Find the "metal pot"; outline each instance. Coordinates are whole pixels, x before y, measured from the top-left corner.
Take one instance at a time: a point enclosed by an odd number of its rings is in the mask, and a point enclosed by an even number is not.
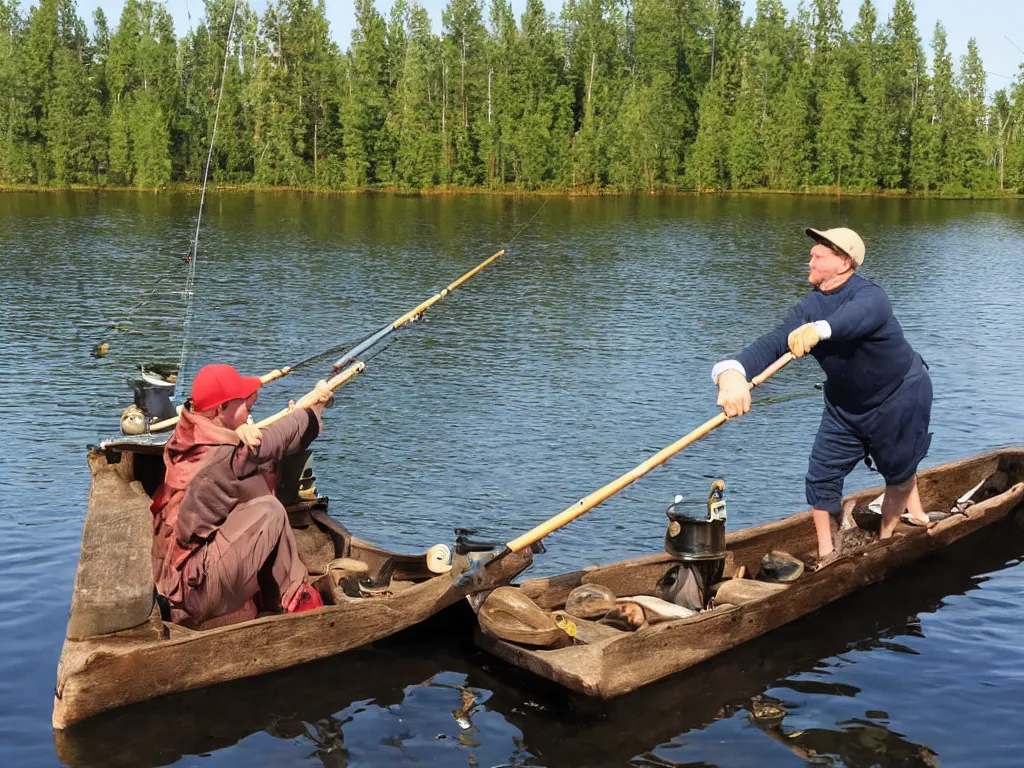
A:
[[[724,558],[726,554],[726,520],[725,505],[723,500],[724,482],[720,479],[712,483],[704,513],[689,513],[682,508],[682,496],[677,496],[675,501],[665,512],[670,521],[665,537],[665,550],[674,557],[686,561],[716,560]]]

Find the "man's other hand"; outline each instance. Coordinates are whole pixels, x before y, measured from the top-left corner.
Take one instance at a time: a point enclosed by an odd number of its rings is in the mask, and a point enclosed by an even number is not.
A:
[[[743,374],[734,369],[727,369],[720,374],[717,380],[719,392],[717,404],[722,407],[728,417],[735,417],[746,413],[750,410],[751,404],[750,386]]]

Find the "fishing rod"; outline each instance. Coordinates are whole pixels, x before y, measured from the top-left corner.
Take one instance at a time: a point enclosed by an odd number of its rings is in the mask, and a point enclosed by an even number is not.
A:
[[[353,367],[348,365],[385,339],[392,333],[420,315],[505,254],[503,249],[486,259],[453,282],[391,323],[364,338],[335,362],[332,368],[333,380]],[[341,345],[337,345],[325,351],[316,353],[293,365],[275,369],[259,377],[263,385],[289,374],[335,351]],[[162,431],[174,427],[180,418],[180,414],[157,422],[150,426],[150,432]],[[340,386],[362,371],[361,367],[360,370],[337,382],[332,389]]]
[[[665,462],[671,457],[729,420],[728,416],[723,411],[691,432],[658,452],[630,471],[588,495],[558,514],[504,545],[498,545],[499,549],[490,545],[467,543],[471,549],[491,552],[491,556],[471,560],[469,568],[458,577],[457,584],[461,586],[481,582],[483,575],[483,568],[511,554],[534,546],[543,538],[584,514]],[[795,358],[792,353],[787,352],[762,372],[753,378],[749,384],[750,389],[757,387],[783,368]]]
[[[369,335],[335,362],[332,367],[333,376],[327,383],[329,388],[333,391],[365,370],[365,363],[377,355],[380,351],[362,360],[357,359],[398,329],[419,317],[428,309],[440,301],[491,264],[501,258],[525,229],[530,226],[547,204],[546,199],[538,208],[527,222],[516,231],[505,247],[486,259],[435,294],[395,320]],[[321,358],[333,349],[312,356],[290,368],[276,370],[266,374],[271,380],[286,375],[305,363]],[[256,423],[258,427],[262,428],[271,424],[282,418],[290,412],[290,407]]]
[[[388,347],[386,345],[359,360],[355,360],[339,373],[335,374],[326,382],[328,387],[332,392],[365,370],[366,364],[383,352]],[[280,420],[293,411],[297,404],[302,402],[302,398],[296,403],[290,403],[288,407],[255,423],[258,428],[262,429]],[[305,396],[312,396],[317,390],[313,389]]]
[[[188,266],[185,287],[182,293],[186,303],[182,329],[182,345],[177,374],[175,381],[174,399],[177,400],[184,387],[185,371],[189,332],[194,312],[193,304],[200,230],[214,147],[231,49],[234,25],[238,8],[238,0],[234,0],[227,32],[220,84],[203,178],[194,236],[190,244],[190,251],[185,258],[185,262]]]
[[[434,295],[401,316],[391,323],[384,326],[337,360],[332,367],[334,373],[339,372],[344,366],[375,345],[399,328],[420,316],[424,312],[481,271],[504,255],[506,249],[501,249]]]
[[[428,309],[492,263],[502,257],[524,230],[530,226],[547,204],[548,200],[544,200],[528,221],[516,231],[505,247],[468,272],[427,300],[389,324],[369,336],[362,342],[336,361],[331,368],[336,373],[366,350],[373,346],[391,333],[410,321],[415,319]]]

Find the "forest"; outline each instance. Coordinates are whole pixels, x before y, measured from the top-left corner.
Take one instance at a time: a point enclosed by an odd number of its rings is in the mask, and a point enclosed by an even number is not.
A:
[[[340,189],[460,189],[653,192],[664,190],[784,190],[984,196],[1024,192],[1024,71],[988,97],[982,56],[973,38],[956,62],[940,23],[922,41],[912,0],[896,0],[890,18],[881,18],[871,0],[864,0],[856,19],[844,24],[836,0],[812,0],[790,16],[779,0],[758,0],[748,17],[740,0],[566,0],[557,16],[531,0],[518,20],[508,0],[448,0],[438,28],[416,0],[396,0],[385,17],[370,0],[354,0],[355,24],[346,50],[332,40],[323,0],[271,0],[261,16],[241,0],[206,0],[203,18],[180,40],[168,10],[157,0],[127,0],[115,26],[98,9],[87,26],[73,0],[42,0],[24,10],[16,0],[0,0],[0,185],[154,187],[202,182],[219,103],[209,180],[218,184]]]

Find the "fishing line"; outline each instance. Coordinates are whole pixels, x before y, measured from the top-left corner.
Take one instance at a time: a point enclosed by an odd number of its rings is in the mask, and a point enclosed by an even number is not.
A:
[[[547,204],[551,198],[546,198],[538,209],[528,221],[521,227],[516,232],[512,238],[505,247],[505,250],[509,250],[514,242],[525,229],[530,226]]]
[[[289,374],[327,356],[335,353],[339,350],[354,347],[368,340],[375,333],[370,333],[360,338],[343,342],[309,356],[289,367]]]
[[[204,174],[194,236],[190,243],[190,255],[185,257],[188,268],[185,286],[182,294],[186,302],[182,331],[182,345],[173,398],[178,401],[184,389],[186,377],[185,363],[189,347],[189,332],[194,312],[194,289],[198,259],[198,246],[201,222],[213,153],[233,35],[233,29],[238,7],[238,0],[234,1],[225,44],[225,50],[220,85]]]

